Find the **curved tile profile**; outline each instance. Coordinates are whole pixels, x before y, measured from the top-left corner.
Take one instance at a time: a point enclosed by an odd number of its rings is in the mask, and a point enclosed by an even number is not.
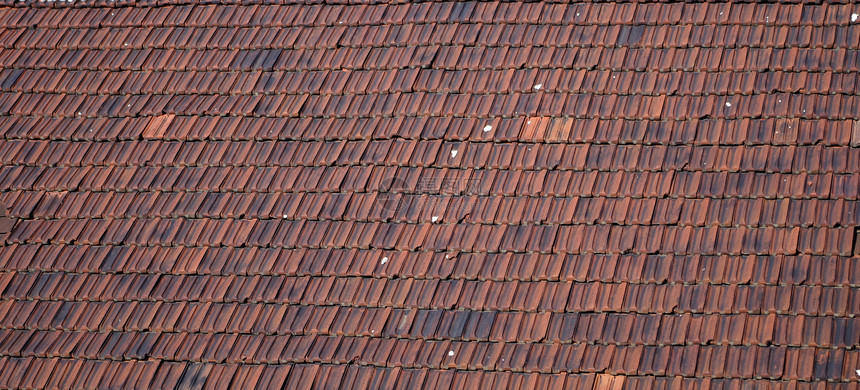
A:
[[[603,389],[696,388],[855,388],[860,377],[860,246],[860,7],[855,4],[626,2],[584,3],[457,2],[133,1],[7,1],[0,4],[0,388],[414,388],[548,388]]]

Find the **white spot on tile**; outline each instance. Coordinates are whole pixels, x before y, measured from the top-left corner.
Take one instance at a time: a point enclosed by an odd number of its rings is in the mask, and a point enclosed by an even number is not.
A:
[[[437,216],[432,216],[430,221],[434,223],[438,221],[439,217]]]
[[[855,372],[859,377],[860,375],[860,369],[856,369],[858,370],[855,370]]]
[[[856,22],[860,16],[860,15],[859,15],[855,13],[851,15],[851,20],[852,22]]]
[[[381,264],[383,265],[387,263],[388,259],[388,257],[383,257],[380,263]]]
[[[491,125],[488,125],[484,126],[483,130],[484,132],[488,132],[492,130],[492,126]]]
[[[457,150],[452,150],[451,153],[451,157],[454,158],[455,158],[458,152]]]
[[[726,107],[731,107],[731,103],[729,102],[727,102],[725,103]]]
[[[541,84],[536,84],[534,87],[534,89],[538,90],[542,88],[543,85]]]
[[[452,350],[448,352],[448,356],[453,357],[455,353],[454,352],[453,350]]]
[[[526,122],[528,123],[526,124],[531,124],[531,120],[530,120]]]
[[[287,219],[288,217],[287,213],[286,215],[285,213],[283,216],[284,219]]]

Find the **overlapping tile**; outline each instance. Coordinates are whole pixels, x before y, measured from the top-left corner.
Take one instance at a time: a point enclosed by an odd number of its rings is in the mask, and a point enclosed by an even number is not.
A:
[[[860,9],[856,4],[722,3],[499,3],[487,2],[255,4],[179,0],[171,2],[14,3],[0,6],[0,325],[0,387],[369,387],[738,388],[849,388],[856,385],[860,268],[858,257],[860,137],[857,72],[860,68]]]

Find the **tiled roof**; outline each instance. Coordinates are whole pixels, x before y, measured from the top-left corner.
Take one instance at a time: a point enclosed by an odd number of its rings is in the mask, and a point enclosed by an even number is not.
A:
[[[127,388],[224,387],[400,387],[451,388],[556,387],[607,389],[689,388],[856,389],[860,364],[860,259],[857,255],[860,206],[860,4],[618,3],[576,4],[449,2],[402,4],[258,4],[243,6],[183,2],[9,2],[0,8],[0,326],[0,387]]]

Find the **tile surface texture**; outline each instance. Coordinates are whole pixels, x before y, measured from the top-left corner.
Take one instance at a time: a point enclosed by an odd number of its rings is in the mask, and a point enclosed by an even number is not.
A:
[[[27,2],[5,0],[0,12],[0,388],[367,388],[784,389],[858,389],[860,356],[860,4],[771,3],[503,3],[483,2],[376,3],[213,2],[208,0]]]

